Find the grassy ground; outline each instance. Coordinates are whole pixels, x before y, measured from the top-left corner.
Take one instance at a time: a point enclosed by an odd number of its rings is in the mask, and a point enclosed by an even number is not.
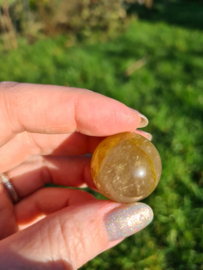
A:
[[[0,80],[12,80],[22,82],[43,83],[74,86],[88,88],[119,100],[145,114],[149,119],[149,125],[145,130],[153,134],[153,142],[159,150],[163,164],[163,172],[160,184],[154,193],[143,201],[153,207],[155,216],[153,223],[148,227],[134,236],[128,238],[118,246],[97,257],[82,268],[88,270],[119,270],[203,270],[203,167],[202,163],[203,147],[203,33],[199,31],[189,30],[168,26],[163,23],[152,24],[140,22],[134,22],[123,35],[115,40],[104,44],[86,45],[70,48],[66,48],[66,37],[60,37],[56,40],[41,41],[32,46],[23,46],[7,55],[1,56],[0,73]],[[142,61],[143,67],[136,69],[128,78],[124,75],[127,68],[134,63],[142,58],[146,58],[146,62]]]

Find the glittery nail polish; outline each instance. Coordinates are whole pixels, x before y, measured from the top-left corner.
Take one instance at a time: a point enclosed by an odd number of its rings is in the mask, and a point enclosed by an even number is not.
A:
[[[110,212],[106,218],[106,225],[109,238],[110,241],[113,241],[125,238],[141,230],[149,224],[150,224],[153,219],[153,212],[151,208],[147,205],[142,203],[134,203],[136,204],[124,205],[122,206],[117,208]]]

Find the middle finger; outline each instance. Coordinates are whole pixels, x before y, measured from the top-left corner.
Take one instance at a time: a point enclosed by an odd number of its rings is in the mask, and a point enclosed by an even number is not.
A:
[[[37,134],[25,132],[19,134],[9,142],[0,148],[0,156],[4,158],[0,158],[0,173],[7,171],[17,166],[29,158],[30,156],[35,155],[83,155],[87,153],[93,153],[95,148],[101,141],[104,137],[93,137],[81,134],[82,133],[75,132],[71,134]]]
[[[37,190],[41,188],[47,183],[51,183],[57,185],[77,187],[81,187],[85,184],[91,188],[97,190],[92,180],[90,168],[91,157],[87,156],[74,157],[62,156],[48,156],[44,157],[40,156],[36,156],[30,158],[25,162],[13,169],[8,171],[7,174],[14,186],[20,198],[24,198]]]

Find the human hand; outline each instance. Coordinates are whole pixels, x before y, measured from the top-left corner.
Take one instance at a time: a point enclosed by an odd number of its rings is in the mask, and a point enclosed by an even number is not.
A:
[[[21,200],[13,206],[4,186],[0,183],[0,262],[1,270],[20,269],[77,269],[100,253],[116,245],[126,237],[140,230],[149,224],[153,217],[153,212],[147,205],[140,203],[125,205],[105,200],[99,201],[90,194],[81,190],[71,189],[44,187],[47,182],[59,185],[77,187],[82,187],[86,185],[93,189],[96,189],[90,174],[90,157],[84,154],[92,153],[98,144],[105,136],[126,131],[136,132],[150,139],[150,135],[136,129],[147,124],[146,118],[117,101],[87,90],[47,85],[21,84],[9,82],[1,82],[0,90],[0,173],[6,172]]]

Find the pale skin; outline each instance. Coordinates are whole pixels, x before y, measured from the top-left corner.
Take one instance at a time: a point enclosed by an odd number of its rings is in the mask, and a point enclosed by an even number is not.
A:
[[[1,82],[0,90],[0,173],[5,172],[11,180],[21,200],[17,204],[13,205],[3,186],[0,184],[0,264],[2,270],[19,269],[77,269],[99,254],[121,242],[119,241],[109,241],[103,220],[106,213],[121,204],[109,201],[99,201],[87,192],[80,190],[57,188],[44,188],[45,183],[51,183],[64,186],[81,187],[88,186],[93,189],[97,190],[91,178],[90,167],[91,157],[85,154],[92,153],[100,141],[107,136],[125,131],[136,132],[146,137],[148,135],[137,130],[141,121],[140,116],[122,103],[88,90],[46,85],[22,84],[10,82]]]

